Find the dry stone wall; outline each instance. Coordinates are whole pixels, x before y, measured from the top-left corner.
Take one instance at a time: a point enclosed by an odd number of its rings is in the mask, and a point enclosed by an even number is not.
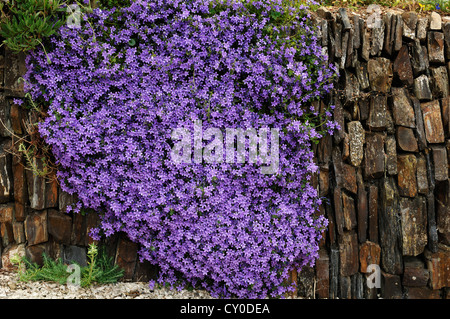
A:
[[[306,268],[299,275],[293,273],[291,279],[298,282],[298,295],[313,298],[450,298],[450,194],[449,189],[450,115],[449,77],[450,65],[450,21],[436,14],[422,16],[409,12],[385,12],[380,15],[381,23],[371,28],[367,17],[340,10],[319,9],[314,15],[315,23],[321,27],[320,38],[330,60],[338,66],[340,73],[335,92],[316,105],[318,110],[327,104],[335,104],[334,117],[341,128],[335,135],[324,138],[316,147],[316,160],[321,171],[312,178],[324,200],[319,213],[326,215],[330,223],[321,243],[320,256],[314,268]],[[30,113],[12,102],[12,97],[23,97],[23,84],[19,79],[25,71],[24,56],[0,50],[0,202],[1,268],[12,269],[10,258],[16,254],[23,255],[40,264],[43,252],[54,258],[86,264],[86,247],[91,241],[87,231],[99,223],[96,214],[66,214],[64,208],[75,200],[74,196],[64,193],[55,180],[36,176],[25,168],[25,158],[9,153],[10,146],[25,136],[36,119]],[[137,247],[122,233],[102,242],[118,265],[125,269],[124,280],[147,280],[155,277],[157,270],[148,264],[138,262]],[[376,288],[369,288],[368,279],[374,268],[380,270],[372,274]],[[39,160],[34,165],[43,165]]]
[[[328,53],[329,61],[336,64],[340,74],[335,91],[321,103],[335,104],[334,117],[341,127],[335,135],[321,140],[316,151],[320,173],[314,178],[320,194],[326,198],[320,210],[330,222],[321,245],[320,257],[312,274],[317,282],[314,292],[309,290],[308,295],[323,298],[414,298],[427,299],[450,298],[450,195],[449,191],[450,111],[449,81],[450,61],[450,19],[435,13],[421,17],[415,12],[386,11],[375,17],[380,23],[367,23],[373,18],[341,9],[332,11],[321,7],[315,14],[315,23],[321,27],[320,36],[324,48]],[[378,277],[379,287],[370,288]],[[374,265],[379,265],[379,271],[374,272]]]

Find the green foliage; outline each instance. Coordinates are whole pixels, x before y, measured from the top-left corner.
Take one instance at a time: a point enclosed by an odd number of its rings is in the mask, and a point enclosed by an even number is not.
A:
[[[119,8],[128,7],[130,4],[130,0],[99,0],[99,7],[102,8],[114,8],[112,7]]]
[[[81,287],[88,287],[95,283],[99,284],[116,283],[123,275],[123,270],[113,263],[112,258],[107,256],[103,248],[98,255],[98,250],[95,244],[89,246],[88,255],[88,265],[80,268],[80,281]],[[43,263],[42,267],[35,263],[31,262],[24,257],[21,258],[17,257],[11,260],[15,264],[17,264],[19,280],[24,281],[49,281],[61,284],[66,284],[70,274],[67,270],[69,265],[63,263],[62,259],[53,260],[43,253]]]
[[[434,1],[428,0],[419,0],[419,5],[422,11],[433,11],[435,10],[440,11],[447,13],[450,13],[450,1],[448,0],[432,0]]]
[[[62,6],[63,3],[58,0],[11,0],[7,3],[8,15],[0,24],[0,34],[4,39],[3,43],[11,50],[15,52],[19,52],[31,50],[42,44],[43,39],[52,35],[64,24],[64,14],[65,10]]]

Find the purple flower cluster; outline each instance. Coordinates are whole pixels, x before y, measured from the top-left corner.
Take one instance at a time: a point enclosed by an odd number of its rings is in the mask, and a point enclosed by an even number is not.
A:
[[[281,295],[292,288],[284,283],[290,270],[313,264],[318,255],[318,243],[327,220],[316,212],[321,199],[310,183],[311,174],[316,172],[310,142],[323,134],[304,118],[312,119],[309,103],[331,89],[330,78],[335,70],[327,64],[304,7],[290,7],[280,0],[241,1],[175,0],[135,0],[127,8],[107,10],[96,9],[89,15],[90,23],[83,22],[81,30],[64,27],[46,44],[50,65],[43,50],[33,52],[27,59],[26,88],[35,100],[46,101],[48,117],[39,125],[40,132],[50,146],[60,167],[58,174],[64,191],[78,194],[80,202],[72,208],[77,213],[83,206],[101,213],[101,226],[90,234],[96,239],[122,231],[140,245],[141,260],[147,260],[160,267],[158,282],[179,289],[189,285],[204,287],[217,297],[233,296],[250,298]],[[280,133],[279,170],[277,174],[263,176],[257,164],[222,163],[178,164],[171,161],[171,131],[178,127],[192,128],[195,120],[202,120],[204,128],[278,128]],[[333,127],[334,123],[327,119],[325,127]]]

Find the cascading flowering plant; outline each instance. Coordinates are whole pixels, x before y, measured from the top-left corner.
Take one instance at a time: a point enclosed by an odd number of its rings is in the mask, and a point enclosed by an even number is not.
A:
[[[206,288],[213,296],[251,298],[282,295],[294,288],[285,284],[289,270],[313,264],[318,255],[318,243],[327,220],[316,212],[321,200],[309,179],[316,170],[311,143],[335,128],[328,111],[320,113],[309,105],[331,90],[334,67],[328,64],[304,6],[289,4],[293,1],[269,0],[242,1],[228,0],[134,0],[127,8],[97,9],[82,16],[81,28],[62,27],[46,44],[50,65],[43,50],[36,50],[27,57],[26,89],[33,98],[48,105],[47,116],[39,125],[39,131],[51,148],[59,166],[58,178],[64,191],[77,194],[80,202],[72,208],[77,213],[83,207],[99,212],[102,224],[90,234],[96,239],[122,231],[140,245],[140,257],[160,267],[158,282],[180,290],[187,285]],[[253,128],[268,127],[280,129],[279,171],[275,174],[262,175],[258,165],[246,163],[174,163],[170,156],[173,145],[171,134],[176,127],[192,128],[195,120],[201,120],[204,128]]]

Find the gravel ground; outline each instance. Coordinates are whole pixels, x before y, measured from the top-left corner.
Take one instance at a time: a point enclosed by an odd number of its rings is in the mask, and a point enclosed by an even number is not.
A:
[[[23,282],[19,281],[16,273],[6,271],[0,268],[0,299],[209,299],[213,298],[204,290],[188,291],[180,291],[165,289],[157,289],[150,291],[147,282],[119,282],[114,284],[94,285],[88,288],[73,288],[56,283],[48,282]]]

